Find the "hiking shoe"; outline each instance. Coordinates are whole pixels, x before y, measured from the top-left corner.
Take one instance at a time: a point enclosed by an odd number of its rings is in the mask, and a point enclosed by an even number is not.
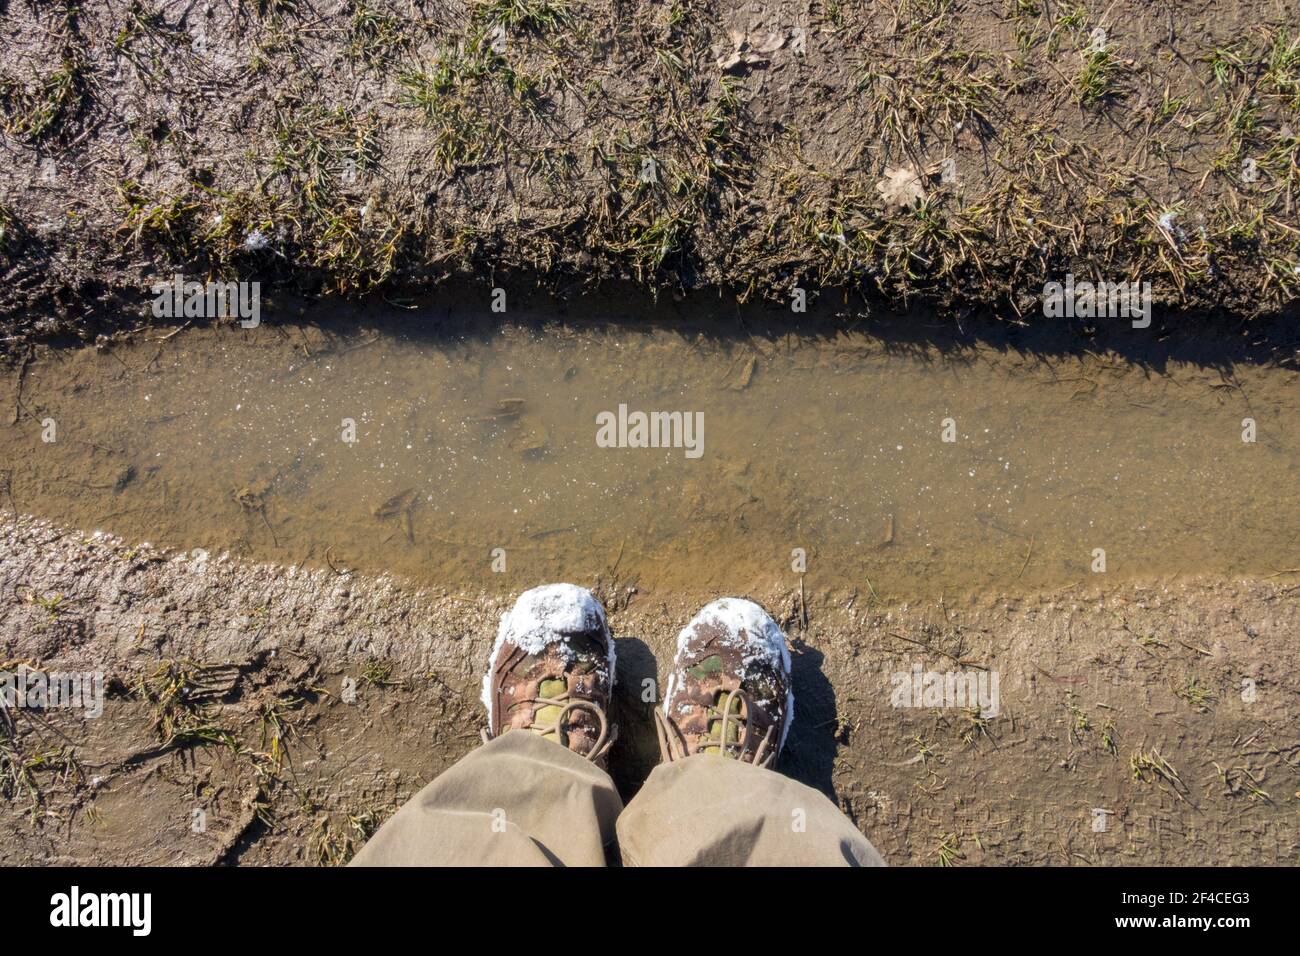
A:
[[[791,661],[784,633],[760,606],[745,599],[727,598],[711,602],[681,631],[661,710],[654,711],[663,759],[672,762],[699,753],[711,753],[767,767],[781,752],[792,718],[794,700],[791,685]]]
[[[607,723],[606,712],[615,675],[615,650],[603,608],[588,590],[567,584],[552,584],[525,591],[502,619],[483,685],[482,699],[489,716],[484,741],[512,730],[527,730],[549,738],[602,766],[618,730]]]

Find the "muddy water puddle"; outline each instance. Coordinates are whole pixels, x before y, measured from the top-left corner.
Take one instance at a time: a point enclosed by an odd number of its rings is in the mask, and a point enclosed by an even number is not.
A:
[[[797,585],[802,554],[809,585],[902,597],[1051,586],[1090,579],[1103,554],[1107,576],[1130,578],[1184,573],[1265,574],[1300,565],[1299,379],[1292,371],[1247,365],[1230,372],[1172,363],[1159,374],[1112,357],[1042,358],[975,348],[953,354],[895,353],[864,334],[709,339],[691,332],[604,330],[529,325],[455,338],[376,330],[339,334],[311,326],[193,329],[113,348],[56,352],[29,365],[18,397],[12,374],[0,440],[0,506],[135,540],[250,559],[399,574],[428,585],[510,591],[544,580],[600,581],[616,589],[740,592],[782,581]],[[1254,420],[1255,442],[1243,442],[1243,419]]]

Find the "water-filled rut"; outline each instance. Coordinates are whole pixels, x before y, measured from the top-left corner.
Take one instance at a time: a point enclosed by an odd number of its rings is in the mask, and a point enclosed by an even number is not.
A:
[[[1113,356],[1038,357],[977,347],[948,352],[890,349],[863,333],[708,338],[692,331],[523,325],[457,335],[416,335],[390,327],[338,335],[308,326],[163,331],[106,349],[67,350],[39,358],[9,390],[17,422],[0,430],[0,506],[135,540],[256,560],[394,572],[426,584],[510,591],[544,580],[617,580],[620,587],[739,592],[806,574],[813,583],[902,596],[1053,586],[1100,574],[1127,578],[1185,573],[1266,574],[1297,565],[1300,375],[1247,363],[1228,372],[1172,362],[1156,373]]]

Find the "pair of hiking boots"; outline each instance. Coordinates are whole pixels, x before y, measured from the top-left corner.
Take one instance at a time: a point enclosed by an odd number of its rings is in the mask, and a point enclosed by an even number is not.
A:
[[[701,752],[719,755],[767,767],[775,760],[782,748],[793,714],[790,657],[784,633],[761,607],[745,599],[723,598],[704,607],[681,632],[661,703],[655,713],[662,759],[673,762]],[[489,713],[485,740],[511,730],[528,730],[549,738],[603,767],[618,730],[608,722],[607,711],[616,671],[616,653],[603,608],[589,591],[566,583],[538,587],[524,593],[502,619],[483,685],[483,701]]]

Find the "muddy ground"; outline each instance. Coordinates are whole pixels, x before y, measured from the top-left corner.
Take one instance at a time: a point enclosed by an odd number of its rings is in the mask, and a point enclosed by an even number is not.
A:
[[[1070,352],[1116,349],[1146,371],[1187,352],[1214,369],[1242,361],[1295,366],[1295,292],[1300,283],[1300,8],[1293,1],[957,0],[672,0],[209,0],[0,0],[0,343],[21,424],[24,374],[62,351],[31,346],[119,332],[164,351],[172,331],[151,331],[150,286],[175,275],[263,282],[269,331],[335,295],[405,308],[433,285],[473,312],[500,285],[514,312],[531,294],[570,302],[599,285],[621,304],[596,321],[633,321],[680,308],[728,333],[752,331],[736,302],[762,299],[794,326],[793,293],[849,327],[891,311],[901,349],[990,323],[1007,331],[999,347],[1060,347],[1039,306],[1047,280],[1151,281],[1156,326],[1136,344],[1126,322],[1063,321]],[[756,595],[786,625],[795,653],[796,719],[781,769],[831,795],[894,864],[1295,863],[1300,822],[1299,575],[1289,562],[1270,576],[1114,580],[1103,587],[986,592],[906,605],[797,578]],[[398,578],[245,563],[213,554],[165,551],[0,513],[0,661],[6,669],[99,670],[110,675],[104,715],[18,709],[0,714],[0,861],[7,863],[343,863],[394,808],[479,740],[478,680],[501,611],[532,579],[497,593],[427,589]],[[629,796],[655,761],[654,734],[639,687],[667,661],[677,629],[714,593],[657,593],[605,576],[596,581],[621,644],[616,779]],[[892,675],[917,666],[998,674],[1001,712],[891,707]]]
[[[711,288],[788,303],[796,287],[936,308],[960,322],[971,308],[994,308],[1004,320],[1033,321],[1045,281],[1065,275],[1151,282],[1157,309],[1212,310],[1223,327],[1293,304],[1300,277],[1300,224],[1296,211],[1300,141],[1300,10],[1293,1],[821,0],[628,2],[621,0],[209,0],[200,3],[4,0],[0,11],[0,330],[5,343],[138,321],[150,284],[177,273],[263,281],[307,293],[398,293],[455,275],[560,291],[620,279],[659,295]]]
[[[1294,864],[1300,839],[1299,578],[1294,570],[1265,579],[1222,581],[1187,578],[1038,593],[952,597],[922,605],[881,606],[869,594],[821,590],[813,577],[782,590],[757,595],[787,628],[795,659],[796,718],[780,769],[831,795],[894,864]],[[508,596],[417,589],[394,579],[243,564],[203,552],[166,553],[21,517],[0,527],[0,657],[53,671],[104,669],[110,675],[104,713],[94,720],[69,710],[15,710],[3,750],[3,863],[338,864],[419,787],[476,745],[482,716],[477,698],[481,670]],[[608,581],[599,584],[619,643],[620,685],[614,712],[624,731],[612,758],[624,796],[634,793],[657,754],[641,679],[659,674],[678,629],[709,595],[645,594]],[[986,668],[1000,677],[1000,713],[991,719],[967,708],[920,709],[891,707],[892,675],[918,665],[935,670]]]

